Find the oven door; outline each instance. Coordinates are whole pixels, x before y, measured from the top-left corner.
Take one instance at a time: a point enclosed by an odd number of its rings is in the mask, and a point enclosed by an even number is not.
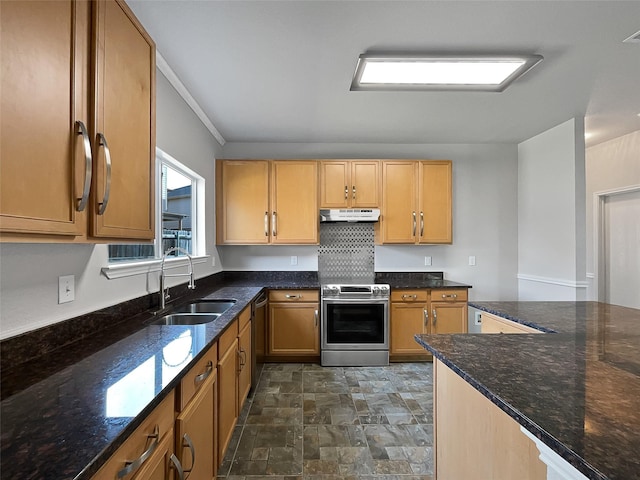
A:
[[[322,329],[321,334],[323,350],[388,350],[389,346],[388,309],[388,300],[384,299],[377,300],[367,299],[322,299]]]

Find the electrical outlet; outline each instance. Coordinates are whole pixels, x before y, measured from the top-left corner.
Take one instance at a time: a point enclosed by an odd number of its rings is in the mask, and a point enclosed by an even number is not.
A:
[[[212,256],[212,261],[211,259],[212,267],[214,267],[216,266],[216,257],[214,256]]]
[[[469,256],[468,264],[471,266],[475,266],[476,264],[476,257],[474,256]]]
[[[58,302],[59,304],[66,303],[74,301],[75,297],[75,279],[74,275],[69,275],[65,276],[60,276],[59,279],[58,291],[59,295]]]
[[[481,325],[482,322],[481,317],[481,312],[477,311],[475,312],[474,313],[474,325],[478,326]]]
[[[298,264],[298,257],[296,256],[291,256],[291,265],[294,266]]]
[[[432,257],[430,256],[425,256],[424,259],[424,265],[427,266],[431,266],[432,264]]]

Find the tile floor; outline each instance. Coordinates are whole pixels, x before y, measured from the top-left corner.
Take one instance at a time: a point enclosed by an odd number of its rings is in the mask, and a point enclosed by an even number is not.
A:
[[[392,480],[433,480],[433,432],[432,363],[401,363],[383,367],[323,367],[311,364],[264,364],[258,386],[247,400],[217,478],[231,480],[331,480],[335,479]]]

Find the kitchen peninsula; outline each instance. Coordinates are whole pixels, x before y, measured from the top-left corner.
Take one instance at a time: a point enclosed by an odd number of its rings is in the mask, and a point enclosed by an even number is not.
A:
[[[434,355],[436,455],[436,473],[446,477],[453,451],[438,447],[458,440],[457,451],[469,454],[464,463],[472,463],[478,478],[484,478],[483,472],[492,471],[491,452],[501,447],[488,441],[468,448],[463,443],[473,437],[472,426],[458,438],[445,438],[447,431],[438,429],[438,423],[446,402],[439,402],[438,390],[440,379],[451,373],[454,379],[463,379],[468,390],[457,405],[464,409],[464,403],[479,392],[488,409],[498,407],[517,427],[521,427],[545,445],[589,479],[631,480],[640,478],[640,366],[640,310],[593,302],[473,302],[470,306],[503,318],[550,333],[538,334],[423,335],[416,336],[416,340]],[[508,445],[502,453],[510,451]]]

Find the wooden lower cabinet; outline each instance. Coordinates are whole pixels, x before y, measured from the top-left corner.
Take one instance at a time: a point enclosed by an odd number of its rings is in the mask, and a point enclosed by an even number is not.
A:
[[[319,356],[320,352],[319,337],[319,314],[318,291],[303,290],[305,291],[270,291],[269,296],[269,308],[267,342],[267,355],[272,357],[285,356],[293,356],[310,357]]]
[[[238,361],[237,321],[223,333],[219,340],[218,347],[218,364],[217,368],[218,378],[218,466],[222,460],[225,452],[230,440],[239,415],[237,396],[238,381],[237,383]]]
[[[485,397],[449,368],[437,359],[434,363],[434,414],[435,480],[465,479],[520,480],[547,480],[546,465],[538,458],[539,452],[534,443],[521,432],[519,424]]]
[[[128,480],[165,480],[174,479],[171,458],[174,452],[174,431],[173,427],[175,398],[173,390],[153,411],[117,450],[92,478],[96,480],[114,480],[120,478]]]
[[[481,317],[481,333],[543,333],[543,332],[527,326],[486,312],[482,312]]]
[[[391,294],[390,317],[390,361],[400,361],[406,359],[431,359],[431,354],[415,341],[415,334],[467,333],[467,288],[458,289],[411,289],[393,290]]]
[[[239,349],[238,353],[239,357],[238,380],[238,396],[237,400],[238,404],[238,412],[240,412],[248,395],[251,385],[251,379],[252,375],[251,368],[251,324],[249,321],[240,332],[238,336],[238,345]]]

